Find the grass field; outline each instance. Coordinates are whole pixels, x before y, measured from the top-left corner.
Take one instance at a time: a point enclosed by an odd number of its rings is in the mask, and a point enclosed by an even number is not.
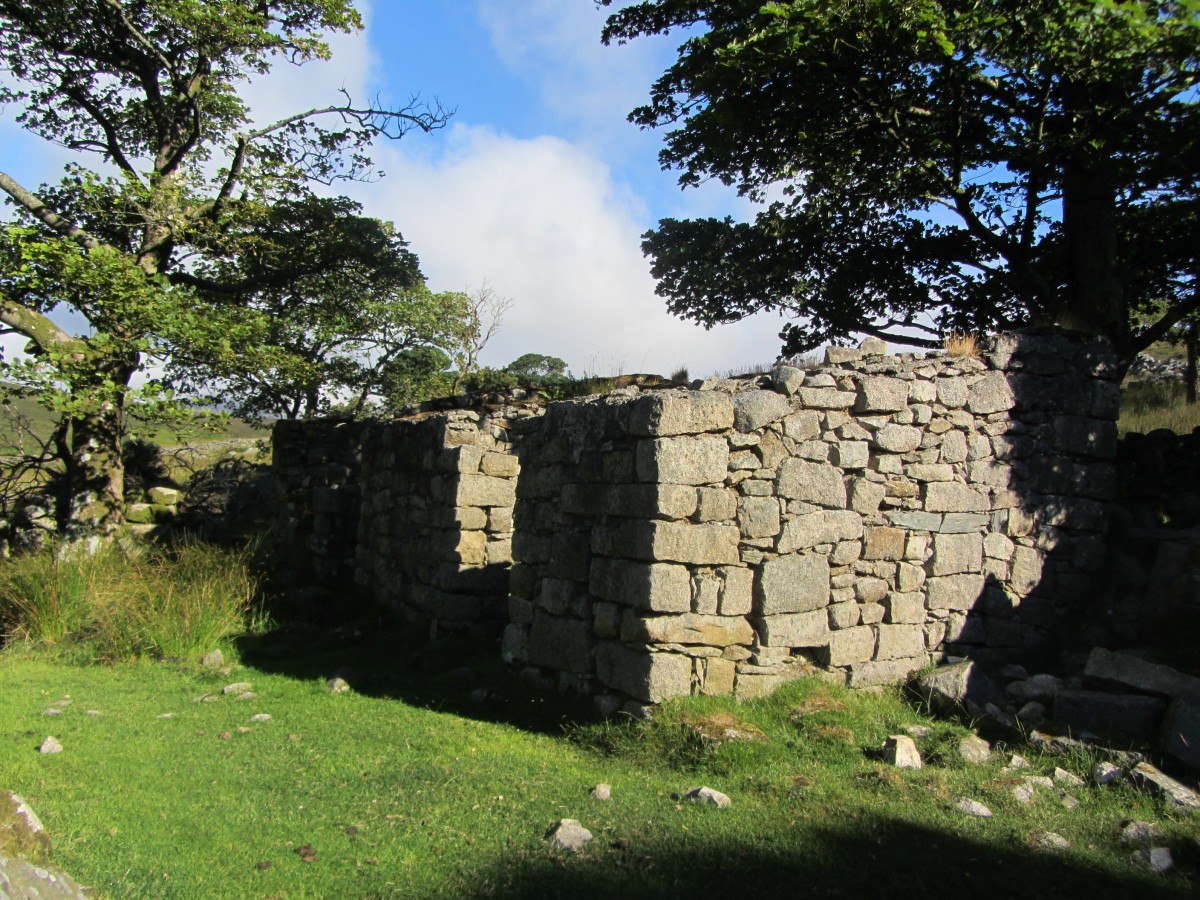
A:
[[[590,723],[583,711],[530,692],[497,662],[499,649],[489,640],[419,646],[402,631],[372,620],[331,632],[295,627],[237,641],[242,664],[224,675],[183,661],[79,667],[18,645],[0,655],[0,767],[4,785],[28,798],[55,837],[54,859],[100,897],[627,897],[702,896],[809,897],[1194,897],[1200,868],[1200,820],[1177,817],[1132,787],[1076,788],[1080,808],[1068,811],[1051,790],[1024,807],[1009,793],[1019,778],[1000,770],[1007,756],[977,768],[960,761],[952,749],[964,726],[929,719],[892,694],[855,694],[814,682],[797,682],[772,697],[744,704],[702,698],[669,705],[651,722]],[[1167,876],[1150,876],[1118,841],[1119,824],[1130,817],[1162,826],[1181,869]],[[892,770],[877,758],[884,737],[913,723],[933,729],[920,743],[928,765],[920,771]],[[767,739],[714,746],[697,737],[692,725],[733,721],[756,725]],[[552,850],[543,834],[561,818],[578,819],[595,837],[578,855]],[[699,806],[679,796],[695,785],[707,785],[733,798],[726,809]],[[1038,775],[1059,764],[1085,775],[1090,759],[1050,759],[1022,748]],[[972,818],[955,808],[959,796],[971,796],[994,810],[992,819]],[[1072,842],[1066,851],[1039,850],[1038,837],[1048,829]],[[61,754],[41,756],[35,748],[50,733],[65,746]],[[354,690],[330,694],[324,680],[341,672]],[[255,697],[238,701],[221,690],[246,681]],[[599,782],[612,785],[611,801],[594,800],[588,791]]]

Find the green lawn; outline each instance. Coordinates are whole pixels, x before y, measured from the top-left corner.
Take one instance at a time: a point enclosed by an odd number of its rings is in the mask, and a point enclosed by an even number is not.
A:
[[[813,682],[796,683],[774,697],[746,704],[698,699],[666,708],[655,724],[582,724],[582,712],[527,691],[496,662],[497,648],[489,642],[419,647],[400,632],[366,623],[336,632],[292,629],[241,642],[243,665],[224,676],[191,664],[146,662],[81,668],[17,646],[0,654],[0,763],[2,785],[26,796],[55,837],[54,859],[100,897],[610,897],[714,896],[781,897],[1191,897],[1200,866],[1200,820],[1173,817],[1153,800],[1127,787],[1077,789],[1080,808],[1068,811],[1047,791],[1031,807],[1017,804],[1001,762],[970,768],[952,753],[963,726],[929,720],[892,695],[853,694]],[[1120,821],[1129,817],[1153,820],[1166,830],[1181,870],[1162,878],[1144,873],[1116,841]],[[918,772],[884,767],[874,752],[887,735],[912,722],[935,729],[921,744],[930,765]],[[769,740],[709,747],[681,723],[731,715],[758,725]],[[596,838],[577,856],[550,850],[542,835],[560,818],[578,818]],[[699,783],[731,795],[729,809],[704,808],[677,797]],[[1061,833],[1073,846],[1057,854],[1033,847],[1041,829]],[[964,794],[990,805],[994,818],[970,818],[954,807]],[[1024,750],[1039,775],[1062,763],[1085,775],[1088,760],[1043,760]],[[249,681],[257,697],[240,701],[219,693],[224,684]],[[342,670],[356,690],[331,695],[324,680]],[[40,755],[35,748],[51,733],[66,747],[60,755]],[[612,801],[593,800],[588,791],[600,781],[613,785]],[[44,712],[68,697],[60,716]]]

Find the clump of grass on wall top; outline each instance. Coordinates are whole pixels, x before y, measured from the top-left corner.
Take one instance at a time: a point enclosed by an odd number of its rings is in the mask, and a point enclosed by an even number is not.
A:
[[[973,333],[953,331],[946,335],[944,342],[944,349],[947,356],[953,357],[978,359],[982,358],[979,337]]]
[[[55,547],[7,561],[0,567],[0,623],[5,643],[22,641],[37,645],[57,645],[70,651],[70,656],[102,661],[126,660],[140,657],[179,658],[200,655],[246,630],[258,587],[248,565],[248,551],[233,551],[198,542],[166,547],[109,544],[92,553],[67,552]]]

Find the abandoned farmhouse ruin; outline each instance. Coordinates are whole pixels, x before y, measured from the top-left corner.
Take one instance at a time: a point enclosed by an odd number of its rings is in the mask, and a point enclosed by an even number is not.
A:
[[[622,389],[606,395],[539,405],[504,399],[484,407],[372,422],[280,422],[274,440],[279,526],[295,568],[328,585],[354,584],[433,633],[463,629],[495,629],[505,659],[566,690],[591,695],[607,711],[694,693],[757,695],[815,667],[856,687],[894,682],[950,655],[1036,664],[1101,640],[1137,610],[1117,609],[1101,587],[1116,480],[1118,389],[1115,360],[1104,347],[1060,336],[1008,335],[995,338],[980,358],[887,353],[881,342],[829,350],[824,364],[804,370],[781,365],[768,376],[706,382],[689,389]]]

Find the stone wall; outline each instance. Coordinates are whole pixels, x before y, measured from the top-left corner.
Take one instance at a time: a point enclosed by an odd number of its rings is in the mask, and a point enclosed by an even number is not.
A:
[[[1113,492],[1118,392],[1111,353],[1058,336],[1001,336],[978,358],[918,354],[886,355],[880,342],[830,350],[825,364],[805,370],[781,366],[769,377],[713,381],[671,391],[626,388],[604,396],[552,403],[544,412],[510,404],[376,423],[280,423],[275,436],[282,533],[299,571],[358,586],[437,629],[504,626],[503,656],[545,682],[597,697],[609,710],[691,693],[759,694],[814,668],[859,687],[891,682],[949,655],[1041,664],[1086,631],[1093,576],[1105,558],[1104,534]]]
[[[276,426],[274,461],[279,492],[280,533],[289,552],[294,574],[346,589],[351,583],[377,600],[392,606],[432,631],[499,627],[504,618],[518,462],[514,449],[524,428],[535,427],[540,408],[500,403],[484,408],[387,421],[361,422],[281,422]]]
[[[1060,652],[1086,602],[1091,575],[1104,559],[1103,536],[1112,492],[1118,392],[1112,355],[1061,337],[1000,337],[981,359],[882,354],[874,341],[857,350],[832,349],[826,365],[804,371],[781,366],[769,379],[707,382],[700,390],[622,391],[602,398],[551,404],[541,427],[522,444],[504,657],[568,689],[599,696],[609,709],[692,693],[759,694],[815,666],[858,687],[894,681],[949,654],[1028,661]]]

